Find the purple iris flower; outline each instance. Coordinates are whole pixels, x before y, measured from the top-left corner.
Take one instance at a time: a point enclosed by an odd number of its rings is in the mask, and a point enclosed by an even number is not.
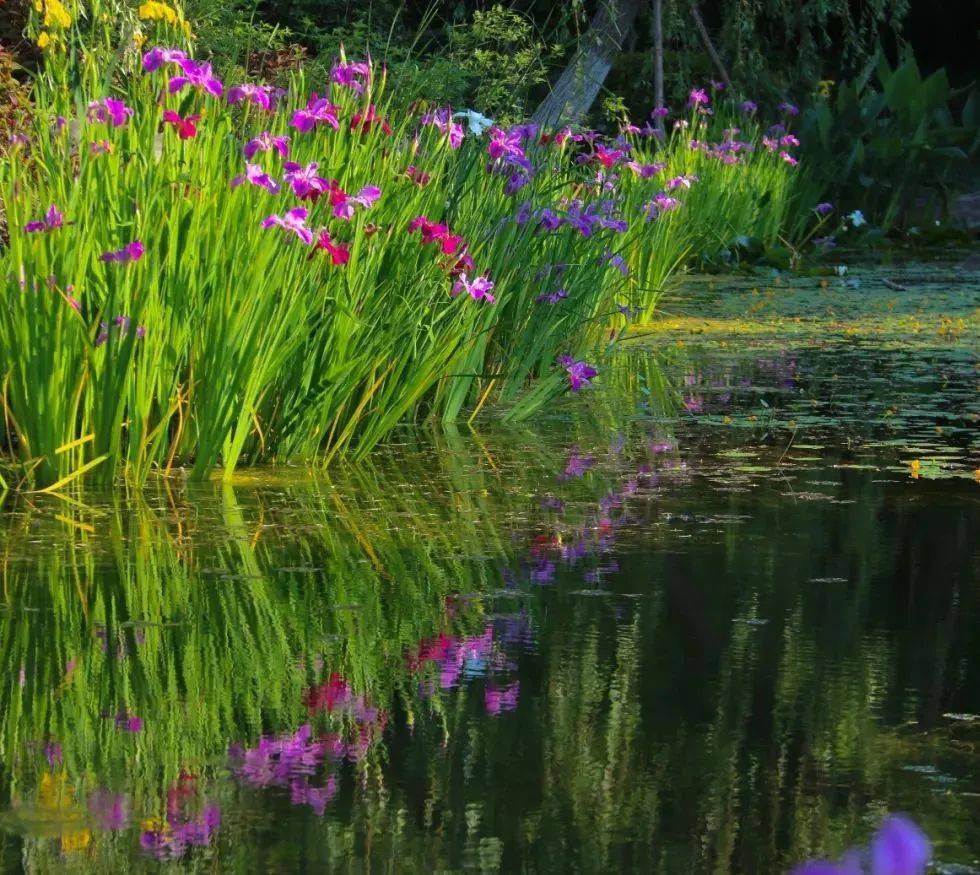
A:
[[[694,175],[680,175],[667,181],[665,188],[669,191],[673,191],[679,189],[679,188],[690,189],[693,183],[698,181],[698,177]]]
[[[142,728],[142,719],[137,717],[127,718],[123,711],[116,718],[117,728],[125,728],[129,731],[136,732]],[[113,324],[118,330],[119,336],[123,337],[128,334],[131,323],[130,317],[124,315],[113,318]],[[97,336],[94,345],[99,348],[108,341],[110,328],[109,323],[102,321],[100,325],[100,332]],[[146,336],[146,327],[137,325],[136,336],[138,340]],[[105,643],[102,647],[105,651]]]
[[[658,106],[652,110],[651,117],[656,118],[666,118],[670,113],[670,109],[665,106]]]
[[[258,151],[266,152],[275,149],[283,158],[287,158],[289,154],[289,137],[285,136],[274,136],[270,131],[264,131],[254,138],[248,141],[243,148],[243,153],[245,158],[250,161]]]
[[[303,133],[308,133],[319,125],[326,124],[335,129],[340,129],[337,114],[340,108],[325,98],[320,98],[314,93],[308,100],[306,107],[295,112],[291,118],[290,125]]]
[[[751,100],[744,100],[739,106],[742,113],[749,115],[755,113],[758,109],[757,103]]]
[[[475,300],[484,300],[491,304],[495,303],[495,297],[491,294],[494,284],[487,276],[479,276],[470,281],[464,272],[458,278],[451,289],[451,296],[455,297],[463,292],[467,292]]]
[[[369,185],[361,188],[356,195],[348,195],[338,188],[334,188],[331,192],[331,200],[334,204],[333,210],[335,217],[349,221],[354,215],[356,205],[368,210],[382,195],[380,187]]]
[[[834,210],[834,205],[829,202],[822,202],[815,207],[815,211],[818,215],[822,216],[826,216]]]
[[[539,215],[539,227],[547,231],[552,231],[557,229],[564,224],[564,219],[549,208],[543,208]]]
[[[62,227],[63,223],[63,215],[54,204],[51,204],[42,219],[29,222],[24,226],[24,232],[30,233],[53,230]]]
[[[279,183],[274,180],[259,164],[246,163],[246,172],[235,177],[231,181],[231,187],[236,188],[245,182],[262,187],[273,194],[279,193],[280,188]]]
[[[591,385],[591,381],[599,372],[583,360],[576,360],[566,355],[559,358],[559,364],[565,369],[568,374],[571,390],[575,392],[579,391],[582,387]]]
[[[131,108],[127,107],[123,101],[112,98],[105,98],[101,100],[89,102],[87,109],[87,117],[90,122],[108,123],[115,127],[120,127],[126,124],[129,117],[133,116],[134,112]]]
[[[263,228],[277,226],[296,235],[305,245],[312,245],[314,234],[305,224],[309,211],[301,206],[288,210],[284,215],[273,214],[263,219],[261,224]]]
[[[139,240],[135,240],[118,250],[108,251],[99,256],[99,260],[106,263],[114,262],[117,263],[126,263],[139,261],[142,257],[145,251],[144,244]]]
[[[331,81],[352,90],[358,94],[363,94],[370,77],[371,69],[368,63],[360,62],[344,63],[336,62],[331,70]]]
[[[120,711],[115,717],[115,725],[117,729],[126,731],[132,733],[137,733],[141,731],[143,727],[143,719],[137,716],[128,714],[126,711]]]
[[[635,161],[630,161],[625,164],[634,174],[643,179],[648,179],[660,174],[665,169],[666,165],[660,162],[649,164],[641,164]]]
[[[569,294],[567,290],[563,288],[560,288],[553,292],[541,294],[535,299],[537,303],[544,303],[555,304],[564,299],[568,298]]]
[[[629,276],[629,268],[625,261],[620,255],[607,251],[599,257],[599,264],[607,264],[617,269],[623,276]]]
[[[781,103],[776,107],[782,112],[789,116],[797,116],[799,113],[799,107],[789,102],[785,101]]]
[[[234,105],[244,101],[250,102],[267,111],[272,108],[271,86],[246,83],[231,87],[227,94],[227,100],[230,105]]]
[[[294,162],[287,162],[283,165],[285,170],[284,179],[292,188],[294,194],[301,199],[315,198],[331,189],[329,181],[317,174],[318,162],[312,162],[304,166]]]
[[[200,63],[190,59],[185,59],[178,62],[183,74],[170,78],[168,85],[168,91],[172,94],[180,92],[185,86],[189,85],[197,90],[216,97],[220,97],[224,90],[222,83],[213,76],[211,63],[207,62]]]
[[[187,60],[186,54],[182,51],[178,49],[173,49],[157,46],[145,53],[143,59],[143,67],[146,72],[153,72],[157,70],[165,64],[172,63],[178,64]]]

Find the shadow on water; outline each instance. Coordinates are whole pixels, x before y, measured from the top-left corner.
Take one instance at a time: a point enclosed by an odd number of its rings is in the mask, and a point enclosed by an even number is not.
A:
[[[9,500],[0,519],[0,779],[2,860],[7,870],[157,870],[160,860],[222,871],[537,871],[772,872],[863,840],[885,811],[907,810],[923,823],[948,871],[975,872],[980,841],[980,653],[975,355],[957,342],[917,350],[845,337],[831,343],[735,341],[715,335],[701,344],[639,341],[598,391],[522,431],[406,436],[367,464],[326,477],[285,470],[243,475],[233,488],[163,483],[143,494]]]

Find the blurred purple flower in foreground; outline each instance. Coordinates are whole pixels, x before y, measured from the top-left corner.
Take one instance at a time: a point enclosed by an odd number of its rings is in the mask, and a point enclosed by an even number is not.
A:
[[[902,815],[890,815],[881,825],[873,837],[867,849],[854,849],[847,852],[839,862],[816,860],[805,863],[792,870],[792,875],[923,875],[931,856],[931,846],[925,834],[912,820]]]

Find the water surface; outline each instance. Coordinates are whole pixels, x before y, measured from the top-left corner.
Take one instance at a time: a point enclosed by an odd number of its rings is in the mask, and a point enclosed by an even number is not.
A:
[[[587,398],[569,399],[529,427],[409,435],[362,466],[312,478],[301,470],[246,473],[230,488],[162,480],[141,494],[8,498],[0,518],[0,826],[0,858],[8,871],[291,871],[782,872],[799,860],[861,843],[888,810],[913,813],[934,840],[941,872],[980,872],[980,514],[976,278],[947,268],[911,267],[823,281],[704,280],[664,304],[666,325],[636,340]]]

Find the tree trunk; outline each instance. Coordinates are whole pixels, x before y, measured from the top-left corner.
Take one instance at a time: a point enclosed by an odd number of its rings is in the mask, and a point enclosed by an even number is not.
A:
[[[663,0],[652,0],[652,16],[651,26],[654,55],[654,103],[656,109],[664,106],[664,63],[662,10],[663,12]],[[662,134],[664,131],[664,122],[662,117],[658,115],[655,120],[656,127]]]
[[[633,24],[640,5],[640,0],[601,0],[601,4],[578,48],[551,91],[534,113],[533,120],[545,127],[556,127],[579,119],[588,112],[596,98],[616,56]]]
[[[707,52],[722,80],[729,94],[731,94],[731,82],[727,70],[718,53],[711,39],[700,13],[699,7],[697,2],[693,2],[691,8],[691,12],[700,36]]]

